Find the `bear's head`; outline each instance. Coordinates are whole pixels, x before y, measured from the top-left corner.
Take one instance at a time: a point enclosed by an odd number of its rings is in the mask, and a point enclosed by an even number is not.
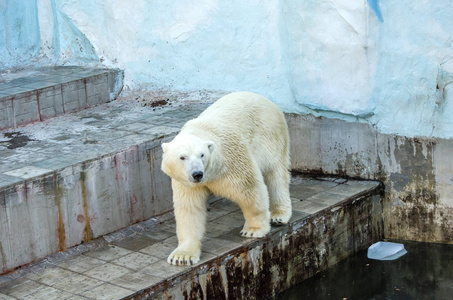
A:
[[[206,181],[206,171],[209,166],[211,155],[215,147],[214,142],[205,140],[202,139],[193,135],[185,134],[178,134],[171,142],[162,144],[163,153],[163,157],[161,169],[168,175],[174,179],[186,185],[192,186]]]

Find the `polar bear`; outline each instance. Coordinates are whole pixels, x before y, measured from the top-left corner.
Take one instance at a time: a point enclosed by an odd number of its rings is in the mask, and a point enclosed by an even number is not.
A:
[[[287,125],[283,114],[277,105],[260,95],[248,92],[235,92],[222,97],[200,114],[198,118],[188,121],[183,127],[180,132],[171,142],[162,144],[163,154],[161,170],[171,177],[178,246],[168,257],[168,263],[176,265],[196,264],[199,260],[201,252],[201,242],[204,235],[207,212],[207,198],[211,193],[231,200],[239,205],[246,221],[240,234],[245,237],[264,237],[270,230],[270,224],[286,224],[290,219],[292,212],[289,190],[290,173],[289,140]]]

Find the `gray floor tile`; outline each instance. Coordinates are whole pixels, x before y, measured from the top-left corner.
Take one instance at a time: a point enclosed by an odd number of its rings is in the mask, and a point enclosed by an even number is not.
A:
[[[132,291],[112,284],[106,283],[103,284],[90,290],[84,292],[80,294],[82,296],[98,300],[116,299],[120,299],[133,293]]]
[[[376,182],[362,181],[349,181],[345,183],[338,186],[330,192],[337,194],[342,195],[346,197],[351,197],[359,193],[361,193],[370,189],[374,189],[375,188],[380,184]]]
[[[339,195],[329,191],[332,191],[330,190],[326,191],[324,191],[317,194],[307,199],[309,201],[315,203],[326,204],[330,206],[337,204],[346,199],[344,196]]]
[[[331,205],[316,202],[312,202],[307,200],[305,200],[298,203],[294,204],[293,205],[293,209],[296,210],[309,214],[314,214],[329,207]]]
[[[171,253],[177,246],[178,245],[177,241],[173,241],[170,243],[167,241],[162,241],[164,242],[159,242],[147,247],[140,250],[142,253],[155,257],[166,260],[167,258]]]
[[[84,253],[84,255],[106,261],[110,261],[118,258],[128,254],[133,253],[130,250],[116,246],[112,245],[108,245],[100,249],[98,249]]]
[[[221,236],[226,233],[230,232],[231,230],[235,228],[241,227],[245,224],[243,222],[239,222],[227,224],[215,223],[215,219],[214,221],[209,222],[208,226],[206,226],[206,235],[207,237],[211,237],[213,238]]]
[[[89,300],[93,298],[84,297],[79,295],[76,295],[72,296],[64,300]]]
[[[186,272],[191,269],[191,266],[178,266],[170,265],[166,260],[162,260],[153,264],[142,269],[141,268],[141,272],[157,277],[166,278],[172,277],[182,273]]]
[[[74,272],[81,273],[85,272],[95,267],[102,265],[106,263],[106,261],[98,259],[83,255],[78,255],[78,256],[72,259],[65,261],[62,263],[58,264],[58,267],[66,269]]]
[[[324,191],[324,189],[315,188],[312,186],[297,185],[295,186],[291,186],[290,190],[291,192],[291,196],[295,198],[297,198],[301,200],[305,200],[313,196],[322,191]]]
[[[212,212],[218,209],[223,210],[230,212],[232,212],[240,210],[240,206],[235,203],[227,199],[222,199],[220,200],[215,202],[208,206]]]
[[[139,291],[140,290],[151,286],[163,280],[163,277],[159,277],[153,276],[144,272],[135,272],[133,273],[129,273],[122,276],[111,281],[111,283],[121,287],[135,291]]]
[[[131,269],[135,271],[137,271],[143,268],[156,262],[161,260],[160,258],[154,257],[153,256],[138,252],[134,252],[129,254],[128,254],[119,258],[112,260],[111,263]]]
[[[226,210],[219,209],[209,208],[207,216],[207,220],[210,221],[215,220],[222,217],[223,216],[228,215],[230,212]],[[218,222],[216,223],[220,223],[222,222]]]
[[[309,216],[310,214],[306,212],[295,210],[293,210],[292,215],[290,219],[289,223],[295,222],[305,218]]]
[[[54,288],[68,292],[68,293],[79,294],[92,289],[105,283],[99,279],[95,279],[81,274],[76,275],[69,278],[65,278],[53,285]]]
[[[2,293],[15,298],[23,298],[45,287],[47,287],[46,286],[40,283],[30,280],[23,278],[20,279],[5,285],[0,286],[0,293]]]
[[[126,274],[131,273],[131,270],[125,268],[111,263],[107,263],[102,265],[101,265],[87,271],[82,274],[85,275],[85,276],[104,281],[108,281],[107,282],[122,276]]]
[[[173,236],[176,236],[176,231],[174,227],[172,228],[166,226],[160,225],[157,226],[149,229],[142,232],[143,235],[155,240],[160,241],[167,239]]]
[[[111,244],[133,251],[138,251],[142,249],[152,245],[158,242],[160,240],[151,238],[145,235],[141,235],[139,236],[135,236],[127,237],[123,239],[114,242]],[[169,237],[173,234],[169,234],[169,235],[164,238],[167,238]]]
[[[22,298],[22,299],[27,300],[54,300],[67,299],[74,296],[74,295],[67,292],[56,289],[52,287],[47,286],[30,294]]]
[[[14,300],[17,298],[14,298],[5,294],[2,294],[0,291],[0,300]]]
[[[242,211],[237,211],[237,213],[233,212],[232,214],[226,211],[218,210],[213,212],[217,216],[216,212],[224,212],[224,214],[219,214],[219,216],[211,218],[210,217],[213,213],[212,211],[208,213],[208,222],[211,222],[221,224],[227,226],[231,229],[243,226],[245,219],[243,216]]]
[[[237,228],[236,228],[222,235],[221,238],[222,240],[226,240],[236,244],[245,245],[249,243],[254,240],[258,240],[255,238],[250,238],[242,237],[240,234],[241,231],[243,227],[242,226]]]
[[[220,238],[205,238],[202,243],[202,251],[218,256],[226,253],[241,246],[241,244],[240,243],[236,243],[229,240],[225,240]]]
[[[25,278],[48,285],[52,286],[52,285],[65,278],[69,278],[75,275],[76,275],[76,273],[59,267],[55,267],[53,268],[46,268],[39,271],[41,272],[35,273],[31,273],[25,276]]]

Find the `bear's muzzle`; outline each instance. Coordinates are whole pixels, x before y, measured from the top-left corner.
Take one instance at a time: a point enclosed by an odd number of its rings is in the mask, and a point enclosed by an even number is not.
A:
[[[204,175],[202,171],[196,171],[191,174],[193,181],[194,182],[200,182],[203,178]]]

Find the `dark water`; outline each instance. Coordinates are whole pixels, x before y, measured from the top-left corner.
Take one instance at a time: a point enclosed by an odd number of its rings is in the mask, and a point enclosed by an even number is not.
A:
[[[453,299],[453,245],[406,242],[401,242],[408,252],[405,256],[393,261],[378,261],[368,259],[366,250],[354,255],[325,271],[280,294],[278,299],[341,299],[428,299]]]

